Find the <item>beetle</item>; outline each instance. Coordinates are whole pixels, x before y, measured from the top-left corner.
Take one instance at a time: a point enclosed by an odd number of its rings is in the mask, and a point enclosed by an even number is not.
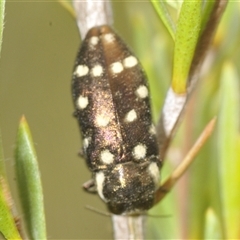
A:
[[[77,119],[80,127],[83,140],[83,153],[88,167],[92,173],[93,177],[93,181],[89,185],[85,185],[88,191],[95,189],[100,197],[107,205],[109,210],[114,214],[140,214],[151,208],[154,203],[155,193],[159,185],[161,161],[159,154],[158,144],[155,127],[152,122],[150,99],[150,94],[147,79],[140,62],[124,42],[114,31],[109,25],[102,25],[90,29],[82,43],[76,58],[72,80],[72,93],[75,110],[75,116]]]

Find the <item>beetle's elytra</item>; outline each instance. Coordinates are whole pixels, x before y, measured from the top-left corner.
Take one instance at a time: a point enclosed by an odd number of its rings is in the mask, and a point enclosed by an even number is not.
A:
[[[151,208],[154,202],[155,191],[159,185],[159,170],[161,162],[158,156],[159,152],[155,129],[152,123],[149,90],[145,74],[138,60],[118,35],[107,25],[91,28],[82,43],[74,67],[72,86],[72,92],[75,109],[75,115],[79,123],[83,140],[83,151],[87,164],[93,175],[93,179],[95,187],[100,197],[107,205],[110,211],[115,214],[124,214],[141,213]]]

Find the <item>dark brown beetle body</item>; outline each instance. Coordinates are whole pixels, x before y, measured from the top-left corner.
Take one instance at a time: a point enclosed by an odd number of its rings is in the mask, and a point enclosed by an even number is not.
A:
[[[87,164],[92,173],[97,192],[102,199],[107,204],[110,211],[115,214],[123,214],[140,213],[145,211],[152,207],[154,200],[155,191],[159,185],[159,169],[161,163],[158,156],[158,147],[154,125],[152,123],[149,90],[145,75],[138,60],[114,31],[108,26],[99,26],[91,29],[83,41],[75,63],[72,85],[72,91],[75,108],[75,115],[77,118],[80,126],[83,139],[83,148]]]

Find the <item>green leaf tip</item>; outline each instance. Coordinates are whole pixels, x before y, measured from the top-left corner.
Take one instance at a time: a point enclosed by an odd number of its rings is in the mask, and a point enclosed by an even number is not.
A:
[[[29,127],[27,121],[25,117],[25,115],[22,115],[19,124],[20,122],[19,126],[20,124],[20,127],[24,127],[26,131],[27,129],[29,132]]]
[[[217,216],[215,212],[212,208],[208,208],[205,215],[205,222],[204,235],[204,239],[224,239],[222,235],[222,233],[220,221],[219,217]]]
[[[29,233],[32,239],[46,239],[46,233],[45,218],[43,200],[43,196],[41,182],[36,153],[35,150],[31,134],[26,118],[22,116],[19,127],[17,137],[17,141],[15,154],[17,179],[21,203],[23,208],[26,225]]]
[[[164,2],[162,1],[151,0],[151,2],[160,19],[161,19],[163,23],[167,29],[173,40],[175,40],[175,36],[176,28],[175,24],[172,19],[166,7]]]
[[[25,114],[24,116],[23,114],[20,120],[20,123],[25,122],[26,122]]]
[[[59,3],[70,13],[73,18],[76,18],[76,14],[72,6],[71,2],[66,1],[62,0],[58,0]]]

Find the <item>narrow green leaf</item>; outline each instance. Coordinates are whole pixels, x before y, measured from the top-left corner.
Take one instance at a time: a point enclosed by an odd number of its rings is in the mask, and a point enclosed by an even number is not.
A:
[[[1,0],[0,3],[0,53],[1,51],[2,41],[3,29],[4,25],[4,21],[5,5],[5,0]]]
[[[76,18],[76,14],[70,1],[60,0],[57,1],[70,13],[72,17]]]
[[[185,0],[182,5],[180,15],[177,24],[177,28],[175,41],[174,58],[173,72],[172,87],[176,93],[181,94],[186,92],[187,80],[192,60],[198,39],[201,25],[201,6],[202,4],[201,0],[191,1]]]
[[[236,70],[231,63],[226,63],[224,66],[221,81],[220,104],[221,110],[220,108],[218,131],[218,149],[219,159],[218,159],[220,168],[219,174],[220,182],[223,217],[224,230],[226,239],[240,239],[240,233],[239,229],[240,223],[240,175],[240,148],[239,125],[239,111],[240,107],[239,98],[240,93],[239,90],[239,78]]]
[[[165,8],[165,3],[162,1],[151,0],[151,2],[159,17],[167,29],[174,41],[175,37],[175,33],[176,29],[175,24],[172,19],[166,7]]]
[[[223,239],[223,236],[221,234],[221,227],[219,219],[215,213],[213,209],[209,208],[206,212],[205,221],[205,228],[204,239],[208,240],[211,239]]]
[[[8,239],[21,239],[20,237],[14,221],[10,206],[11,204],[11,198],[6,180],[6,174],[4,160],[4,156],[2,146],[1,135],[0,138],[0,232]]]
[[[12,200],[7,197],[9,196],[6,182],[3,176],[0,175],[0,231],[4,236],[6,239],[11,240],[9,239],[14,240],[21,239],[21,238],[16,227],[10,207],[10,201]]]
[[[31,238],[36,240],[41,239],[41,240],[46,239],[45,215],[44,213],[43,196],[41,182],[40,177],[40,173],[38,167],[37,158],[34,147],[29,127],[24,117],[22,117],[19,127],[17,136],[17,140],[15,156],[16,160],[16,169],[18,185],[20,196],[21,201],[24,212],[25,221]]]

